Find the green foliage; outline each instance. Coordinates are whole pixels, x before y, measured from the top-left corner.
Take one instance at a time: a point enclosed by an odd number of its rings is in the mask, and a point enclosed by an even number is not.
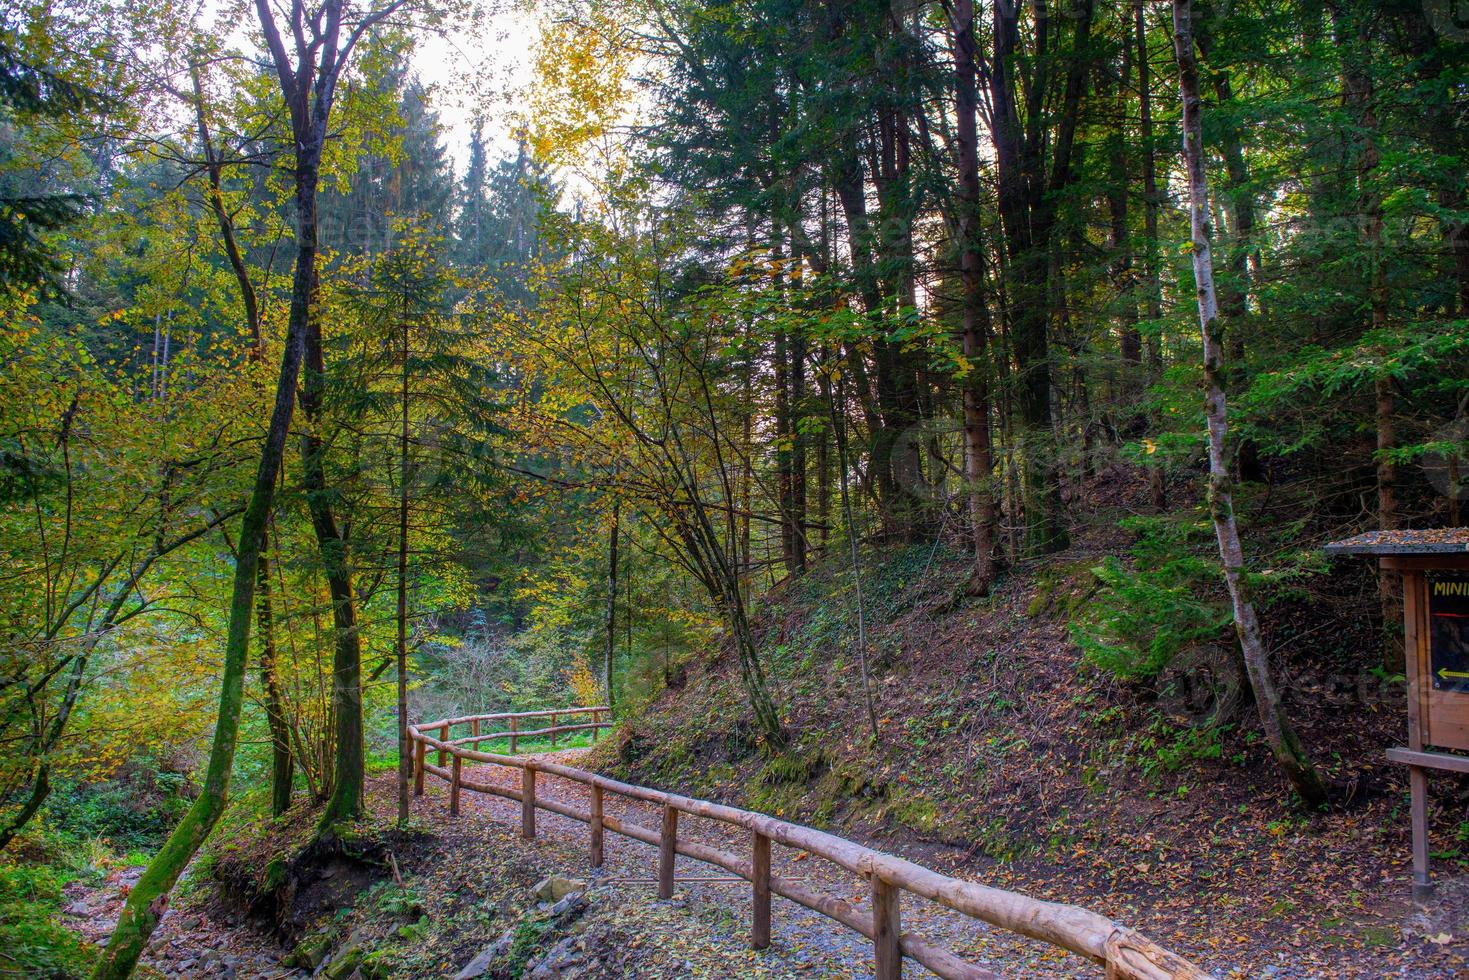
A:
[[[89,968],[91,957],[77,935],[60,924],[60,914],[67,875],[55,868],[44,864],[6,864],[0,864],[0,975],[51,980],[80,976]]]
[[[116,848],[151,850],[159,845],[188,808],[189,800],[185,794],[186,776],[180,773],[161,771],[148,755],[132,761],[115,779],[94,783],[68,780],[54,790],[46,811],[51,827],[63,837],[75,840],[106,839]]]
[[[1218,564],[1191,553],[1189,538],[1198,528],[1166,520],[1136,517],[1122,523],[1139,535],[1131,567],[1110,555],[1093,571],[1104,588],[1080,619],[1069,625],[1072,638],[1082,649],[1088,661],[1117,678],[1130,682],[1149,681],[1162,673],[1182,650],[1220,639],[1230,622],[1229,612],[1217,596]]]

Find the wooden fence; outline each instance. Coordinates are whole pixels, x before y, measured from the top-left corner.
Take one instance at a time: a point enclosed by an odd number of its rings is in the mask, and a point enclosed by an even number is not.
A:
[[[450,814],[457,815],[464,789],[520,801],[522,837],[535,838],[537,809],[546,810],[589,825],[591,867],[601,867],[607,830],[654,846],[659,850],[658,895],[667,899],[673,894],[675,857],[680,854],[721,868],[751,883],[753,899],[752,946],[761,950],[770,944],[772,894],[779,895],[831,918],[873,941],[877,980],[899,980],[905,955],[946,980],[996,980],[994,973],[916,935],[902,931],[902,894],[924,898],[995,926],[1069,950],[1105,967],[1106,980],[1207,980],[1209,974],[1134,931],[1084,908],[1043,901],[940,874],[927,868],[820,831],[754,812],[628,784],[554,762],[477,751],[480,741],[510,736],[513,753],[517,738],[585,730],[611,726],[602,719],[607,707],[470,716],[408,726],[415,745],[415,796],[423,793],[425,773],[448,781]],[[868,880],[872,912],[771,872],[771,844],[800,849]],[[750,832],[749,858],[679,836],[680,816],[697,816]],[[541,772],[589,787],[589,810],[537,796],[537,777]],[[655,828],[605,814],[604,797],[608,794],[661,806],[661,825]],[[465,761],[520,769],[522,776],[519,790],[465,778]],[[507,732],[482,734],[482,722],[510,720]],[[520,730],[519,720],[551,718],[550,726],[536,730]],[[592,722],[557,726],[560,717],[591,714]],[[451,728],[469,725],[469,736],[450,739]],[[429,750],[437,752],[436,764],[426,758]]]

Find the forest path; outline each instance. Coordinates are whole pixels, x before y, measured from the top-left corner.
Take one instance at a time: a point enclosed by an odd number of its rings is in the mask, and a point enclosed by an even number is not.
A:
[[[933,903],[906,896],[902,911],[904,931],[913,931],[1004,977],[1048,978],[1095,977],[1101,969],[1073,954],[993,927]],[[759,956],[778,971],[823,978],[870,978],[873,974],[873,950],[869,940],[830,919],[782,897],[772,896],[772,946]],[[582,822],[543,810],[536,817],[537,834],[584,849],[588,859],[580,866],[564,869],[563,874],[587,879],[600,889],[615,889],[621,901],[633,904],[657,902],[658,848],[611,832],[605,834],[605,866],[595,873],[589,867],[589,830]],[[734,941],[748,943],[752,913],[751,886],[720,868],[681,855],[676,859],[674,904],[684,904]],[[857,876],[811,855],[776,845],[772,849],[772,870],[778,875],[802,881],[822,892],[842,898],[863,909],[870,909],[867,884]],[[685,814],[679,824],[679,836],[738,854],[748,851],[750,839],[730,826]],[[461,797],[461,820],[484,820],[519,829],[521,809],[519,802],[466,790]],[[540,772],[536,796],[571,805],[586,812],[591,794],[587,786]],[[661,817],[661,807],[608,794],[604,804],[607,815],[657,830]],[[428,780],[425,796],[415,801],[420,818],[451,820],[447,815],[447,786],[440,780]],[[465,767],[464,778],[519,789],[520,771],[495,765]],[[575,766],[585,753],[580,749],[526,756]],[[905,962],[905,977],[933,976],[916,963]],[[442,817],[424,811],[443,806]]]

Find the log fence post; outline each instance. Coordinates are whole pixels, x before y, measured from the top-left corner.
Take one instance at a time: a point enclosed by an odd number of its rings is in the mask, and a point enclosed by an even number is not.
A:
[[[476,718],[471,720],[471,734],[474,739],[472,743],[474,749],[477,751],[481,745],[478,737],[480,734],[480,720]]]
[[[753,910],[752,938],[751,945],[754,950],[765,950],[771,942],[771,892],[770,888],[771,844],[769,837],[755,831],[753,838],[752,858]]]
[[[424,792],[426,743],[415,734],[414,739],[414,760],[415,764],[414,779],[414,796],[422,796]]]
[[[510,719],[509,754],[514,755],[517,751],[517,738],[518,718],[512,715]]]
[[[462,760],[458,754],[454,753],[452,757],[449,810],[451,817],[457,817],[460,812],[461,780],[461,770]]]
[[[522,770],[522,838],[527,839],[534,839],[536,835],[536,770],[527,764]]]
[[[594,784],[591,788],[590,809],[590,832],[591,868],[601,868],[604,861],[603,791],[601,787]]]
[[[554,751],[557,744],[557,713],[553,712],[550,717],[551,739],[551,745]]]
[[[671,899],[673,892],[677,837],[678,811],[666,803],[663,808],[662,822],[659,840],[659,864],[658,895],[659,899]]]
[[[447,742],[449,738],[450,724],[444,723],[439,730],[439,742]],[[446,760],[446,750],[441,747],[438,751],[437,760],[437,764],[440,768],[444,767]]]
[[[902,980],[902,954],[900,945],[901,925],[900,905],[902,892],[896,885],[885,881],[874,872],[871,881],[873,917],[873,939],[875,951],[875,980]]]
[[[593,731],[592,739],[595,744],[598,740],[600,733],[601,714],[600,710],[593,710],[591,713],[592,717]]]

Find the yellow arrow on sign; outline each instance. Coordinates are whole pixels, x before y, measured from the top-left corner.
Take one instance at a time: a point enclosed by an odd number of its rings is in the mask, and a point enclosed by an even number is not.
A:
[[[1469,672],[1463,671],[1452,671],[1442,667],[1438,672],[1438,676],[1442,679],[1454,678],[1469,679]]]

